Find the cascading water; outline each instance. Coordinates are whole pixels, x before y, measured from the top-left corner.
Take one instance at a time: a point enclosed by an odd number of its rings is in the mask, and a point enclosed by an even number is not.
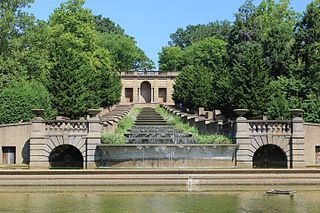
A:
[[[191,135],[175,128],[175,126],[169,124],[152,108],[143,108],[138,116],[132,129],[126,134],[126,144],[109,144],[99,145],[103,153],[101,164],[102,166],[129,167],[142,167],[146,168],[155,167],[155,168],[190,167],[235,166],[235,155],[238,145],[199,144]]]
[[[176,129],[173,125],[169,125],[153,108],[143,108],[137,118],[134,126],[128,134],[126,134],[127,140],[126,144],[197,144],[197,141],[193,139],[191,134],[184,133],[180,130]]]

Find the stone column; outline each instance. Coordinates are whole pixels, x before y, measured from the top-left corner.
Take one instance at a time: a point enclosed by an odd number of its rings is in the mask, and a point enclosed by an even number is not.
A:
[[[239,146],[238,150],[237,151],[237,157],[236,161],[238,166],[243,167],[252,167],[252,157],[250,157],[250,153],[249,149],[251,144],[248,120],[244,117],[243,116],[249,111],[246,109],[236,109],[235,112],[238,116],[236,120],[235,127],[235,138],[236,142]]]
[[[87,145],[86,154],[86,165],[84,165],[84,168],[96,168],[100,161],[101,156],[97,146],[101,143],[102,125],[100,122],[100,120],[97,115],[100,111],[101,110],[95,109],[89,109],[88,112],[90,116],[88,119],[88,131],[87,140],[86,147]]]
[[[151,103],[154,103],[154,88],[151,88]]]
[[[304,122],[302,117],[303,111],[302,109],[294,109],[290,110],[293,115],[292,124],[292,134],[290,157],[291,155],[290,163],[290,167],[293,168],[305,167],[305,144],[304,140],[305,136],[304,129]]]
[[[197,113],[199,116],[204,116],[205,114],[205,112],[204,107],[199,107]]]
[[[32,111],[35,116],[32,120],[32,131],[30,139],[30,159],[29,168],[32,169],[47,169],[50,167],[49,162],[49,160],[47,156],[44,152],[46,144],[45,131],[45,122],[43,118],[43,115],[45,111],[44,109],[33,109]]]
[[[159,103],[159,89],[160,88],[156,87],[154,89],[154,101],[155,103]]]
[[[134,103],[138,103],[139,102],[139,98],[138,98],[140,94],[138,94],[138,88],[137,87],[133,87],[133,101]]]

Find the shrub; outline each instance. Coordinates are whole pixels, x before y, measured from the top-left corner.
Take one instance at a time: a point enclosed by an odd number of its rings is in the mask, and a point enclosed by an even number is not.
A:
[[[30,121],[33,117],[31,109],[38,108],[42,108],[46,110],[45,118],[49,118],[55,114],[51,107],[51,97],[49,93],[44,86],[40,83],[36,81],[32,80],[33,81],[25,81],[13,82],[5,89],[1,91],[0,96],[0,123],[12,123],[22,121]]]

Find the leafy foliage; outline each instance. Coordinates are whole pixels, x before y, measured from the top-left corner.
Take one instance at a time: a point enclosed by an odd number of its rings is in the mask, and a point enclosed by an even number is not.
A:
[[[51,103],[51,97],[49,93],[46,89],[42,84],[35,81],[20,81],[18,82],[12,81],[8,87],[1,91],[0,96],[0,123],[13,123],[21,121],[30,121],[33,117],[31,109],[40,108],[46,109],[47,111],[46,117],[51,117],[56,113],[52,110]]]
[[[191,45],[195,42],[202,40],[209,37],[214,37],[223,40],[227,40],[228,36],[229,33],[231,29],[231,23],[225,20],[223,21],[218,21],[212,22],[206,25],[189,25],[185,28],[187,29],[179,28],[178,28],[176,32],[170,35],[171,41],[169,42],[170,46],[174,46],[182,48],[185,48]]]
[[[160,54],[160,67],[175,69],[179,68],[182,70],[177,79],[173,96],[177,104],[182,103],[186,108],[204,106],[210,109],[221,109],[226,117],[233,118],[233,108],[248,108],[252,116],[266,114],[272,119],[290,119],[289,108],[303,108],[306,112],[305,121],[319,122],[320,117],[317,109],[320,92],[320,59],[319,54],[320,24],[320,0],[313,0],[308,6],[302,17],[290,7],[290,0],[263,0],[256,6],[252,0],[246,0],[235,15],[235,20],[234,24],[217,22],[212,25],[189,25],[186,29],[178,28],[176,32],[171,35],[170,47],[165,47]],[[204,78],[199,84],[200,75],[206,75],[211,81],[211,88],[206,87],[210,93],[206,94],[197,91],[194,85],[198,84],[202,87],[207,84]],[[203,68],[207,69],[211,74],[203,73]],[[195,102],[196,98],[209,101]],[[194,66],[199,66],[196,72]]]
[[[118,34],[109,34],[105,33],[99,35],[99,45],[109,51],[111,55],[113,62],[115,65],[116,70],[122,71],[133,70],[149,70],[154,68],[153,62],[149,59],[148,59],[142,50],[136,46],[136,42],[130,37],[124,35]]]
[[[212,91],[211,88],[212,72],[205,67],[201,66],[193,66],[191,65],[184,68],[178,76],[175,83],[173,87],[174,88],[173,99],[176,103],[180,103],[192,111],[201,106],[208,107],[210,102],[210,99]]]

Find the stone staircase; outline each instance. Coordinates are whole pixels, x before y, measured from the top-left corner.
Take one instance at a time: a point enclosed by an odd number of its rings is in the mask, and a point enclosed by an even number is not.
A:
[[[191,134],[185,134],[180,130],[176,129],[173,125],[169,125],[161,116],[161,115],[156,112],[154,108],[144,107],[146,108],[142,108],[141,113],[137,117],[135,124],[128,134],[125,135],[127,139],[126,142],[128,144],[195,144],[198,142],[193,139]]]

